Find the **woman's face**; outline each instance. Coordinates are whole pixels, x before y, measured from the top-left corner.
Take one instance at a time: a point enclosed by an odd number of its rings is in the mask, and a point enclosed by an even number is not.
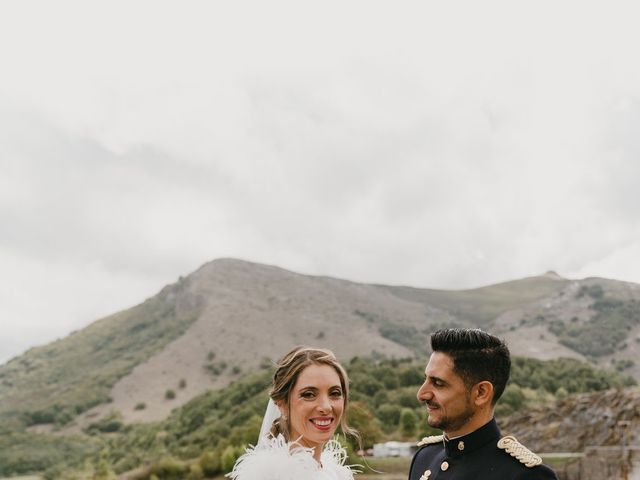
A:
[[[316,449],[318,454],[325,442],[331,439],[340,421],[344,408],[344,397],[339,376],[335,369],[327,365],[316,365],[312,364],[304,369],[300,374],[290,394],[288,413],[292,441],[297,441],[306,447],[321,447]]]

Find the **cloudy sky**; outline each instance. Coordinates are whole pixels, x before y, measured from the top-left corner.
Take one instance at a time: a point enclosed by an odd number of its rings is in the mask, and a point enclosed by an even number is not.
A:
[[[467,288],[537,274],[552,269],[567,277],[602,276],[640,282],[640,83],[638,8],[632,2],[538,1],[357,2],[67,1],[7,0],[0,7],[0,361],[64,335],[100,317],[136,304],[207,261],[221,257],[237,257],[311,274],[325,274],[359,281],[447,288]]]

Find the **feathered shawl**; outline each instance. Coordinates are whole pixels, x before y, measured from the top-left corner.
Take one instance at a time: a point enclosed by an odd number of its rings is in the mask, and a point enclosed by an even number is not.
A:
[[[313,457],[313,449],[303,447],[295,443],[289,444],[281,434],[274,438],[270,438],[256,447],[250,446],[247,450],[237,461],[232,471],[227,476],[234,480],[353,480],[353,470],[348,466],[344,465],[347,457],[345,449],[337,441],[332,440],[327,443],[321,455],[321,467]]]

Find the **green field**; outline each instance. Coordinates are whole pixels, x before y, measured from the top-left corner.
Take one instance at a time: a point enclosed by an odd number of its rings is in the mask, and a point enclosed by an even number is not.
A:
[[[411,462],[411,457],[366,457],[361,460],[366,468],[364,473],[357,476],[358,479],[367,480],[406,480]]]
[[[6,477],[0,478],[0,480],[42,480],[42,477],[38,476],[20,476],[18,477]]]

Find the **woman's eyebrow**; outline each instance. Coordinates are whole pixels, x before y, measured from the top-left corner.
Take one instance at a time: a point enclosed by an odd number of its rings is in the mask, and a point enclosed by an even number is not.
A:
[[[319,388],[315,386],[311,385],[307,386],[304,386],[300,387],[300,390],[319,390]],[[337,388],[342,389],[342,387],[340,384],[336,384],[327,388],[332,389]]]

